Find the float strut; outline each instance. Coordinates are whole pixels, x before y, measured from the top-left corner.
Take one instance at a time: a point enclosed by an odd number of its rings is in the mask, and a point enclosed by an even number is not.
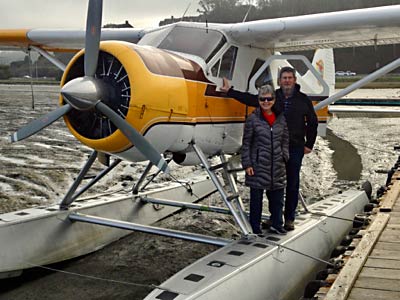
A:
[[[67,217],[72,221],[76,221],[94,224],[116,228],[128,230],[137,231],[164,236],[198,242],[209,244],[217,246],[224,246],[230,243],[232,240],[216,237],[212,237],[194,233],[190,233],[186,232],[163,228],[148,226],[124,221],[116,220],[95,216],[87,215],[79,213],[72,213]]]
[[[242,213],[235,208],[231,200],[237,199],[238,195],[228,196],[218,178],[212,170],[210,166],[206,157],[200,148],[194,143],[191,144],[210,177],[223,199],[225,203],[231,212],[234,219],[237,224],[245,237],[252,233],[250,225],[246,217],[243,217]]]
[[[94,162],[97,156],[97,152],[96,150],[92,152],[84,166],[81,170],[74,182],[63,199],[60,204],[60,209],[63,210],[67,210],[70,205],[73,201],[73,195],[86,174]]]

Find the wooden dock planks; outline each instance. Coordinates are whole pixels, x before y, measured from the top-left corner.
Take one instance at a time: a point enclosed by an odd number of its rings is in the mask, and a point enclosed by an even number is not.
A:
[[[399,285],[397,280],[395,279],[376,278],[372,277],[365,276],[361,274],[360,275],[354,286],[355,288],[364,289],[371,289],[387,291],[394,292],[400,292],[400,285]]]
[[[396,292],[384,290],[372,289],[368,289],[358,288],[354,287],[350,296],[346,299],[351,300],[365,300],[369,299],[380,300],[395,300],[400,299],[400,292]]]
[[[380,206],[380,211],[383,212],[390,212],[393,208],[396,201],[399,197],[400,191],[400,180],[394,180],[392,185],[391,185],[389,190],[387,192]]]
[[[347,299],[348,296],[353,286],[367,259],[379,237],[383,229],[386,225],[389,219],[388,214],[379,214],[363,236],[362,239],[356,248],[336,279],[324,299],[327,300],[332,300]]]
[[[377,300],[400,299],[400,188],[400,171],[398,170],[393,177],[392,182],[388,191],[383,197],[379,208],[379,212],[366,232],[358,245],[323,299],[326,300]]]
[[[364,266],[365,267],[377,268],[392,269],[400,269],[400,260],[392,259],[388,259],[380,257],[369,257]]]

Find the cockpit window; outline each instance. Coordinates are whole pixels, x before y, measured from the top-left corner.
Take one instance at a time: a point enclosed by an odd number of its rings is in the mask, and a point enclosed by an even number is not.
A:
[[[226,40],[222,33],[214,30],[179,26],[175,26],[159,45],[159,48],[174,51],[187,53],[202,57],[207,63],[215,54],[226,42]]]
[[[225,77],[231,80],[232,78],[235,65],[238,48],[234,46],[232,46],[223,54],[222,58],[217,61],[211,69],[212,75],[215,77],[221,77],[219,78]]]

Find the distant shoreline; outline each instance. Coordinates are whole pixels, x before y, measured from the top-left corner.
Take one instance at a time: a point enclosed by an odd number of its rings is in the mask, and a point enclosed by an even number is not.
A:
[[[360,88],[363,89],[381,89],[396,88],[400,88],[400,81],[395,82],[391,81],[381,81],[377,82],[371,82]],[[345,81],[341,82],[336,82],[335,84],[335,88],[340,89],[346,88],[348,86],[354,82],[356,81],[349,81],[343,82]]]
[[[37,79],[33,78],[31,82],[31,79],[19,78],[13,78],[11,79],[6,79],[0,80],[0,84],[4,84],[17,85],[21,84],[24,85],[30,85],[31,83],[34,85],[59,85],[60,83],[61,82],[54,79]]]
[[[396,88],[400,88],[400,76],[397,74],[389,74],[391,75],[386,75],[371,82],[362,87],[362,89]],[[340,89],[345,88],[351,84],[359,80],[364,77],[364,75],[362,76],[359,75],[355,76],[336,76],[336,80],[335,87],[336,88]]]

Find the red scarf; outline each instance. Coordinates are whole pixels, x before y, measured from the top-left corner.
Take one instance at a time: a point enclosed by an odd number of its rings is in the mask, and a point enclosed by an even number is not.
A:
[[[263,111],[262,112],[263,116],[266,121],[268,122],[271,127],[272,127],[272,126],[276,119],[275,113],[273,112],[271,112],[273,113],[268,115],[267,112]]]

